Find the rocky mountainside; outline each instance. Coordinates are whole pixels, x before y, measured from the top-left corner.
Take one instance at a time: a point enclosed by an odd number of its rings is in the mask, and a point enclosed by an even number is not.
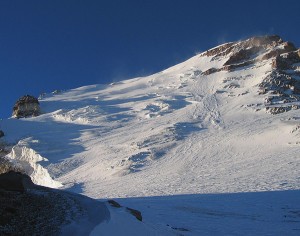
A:
[[[202,54],[204,56],[211,56],[213,60],[217,60],[221,57],[228,56],[228,60],[219,68],[215,68],[213,67],[203,72],[204,75],[208,75],[220,71],[233,71],[245,67],[250,67],[267,60],[272,60],[272,67],[273,71],[264,78],[258,86],[259,94],[268,94],[265,98],[266,110],[273,114],[281,113],[293,109],[298,109],[300,105],[294,104],[300,100],[300,82],[299,78],[300,74],[300,49],[298,49],[290,42],[285,42],[278,36],[265,36],[263,37],[254,37],[247,40],[235,43],[231,43],[225,44],[210,50]],[[234,83],[228,86],[235,87]],[[282,103],[288,103],[288,105],[282,105]]]
[[[299,220],[298,214],[299,204],[293,199],[298,193],[286,194],[286,191],[299,189],[300,161],[297,155],[300,150],[300,134],[299,97],[300,67],[299,50],[291,43],[285,41],[278,36],[263,36],[224,44],[197,55],[184,62],[152,75],[117,82],[107,85],[91,85],[57,93],[45,94],[38,101],[43,112],[40,116],[2,120],[1,127],[6,135],[1,140],[12,146],[11,152],[5,155],[5,159],[30,176],[33,182],[45,186],[64,189],[98,199],[109,198],[125,198],[124,203],[132,201],[127,197],[139,197],[149,205],[143,208],[143,219],[151,225],[167,227],[172,232],[177,229],[188,229],[189,235],[213,234],[215,228],[227,225],[225,221],[213,225],[208,223],[206,232],[202,230],[203,225],[196,223],[201,219],[206,222],[207,216],[226,216],[236,223],[236,217],[249,226],[242,235],[253,235],[256,222],[264,235],[283,232],[294,236],[299,227],[283,218],[291,215],[290,210],[282,210],[285,204],[296,214],[294,219]],[[239,198],[239,194],[253,192],[258,193],[262,191],[272,192],[283,191],[278,195],[278,202],[268,206],[267,196],[260,202],[250,194],[251,209],[257,209],[256,213],[251,211],[248,204],[235,208],[235,203],[229,204],[232,208],[224,209],[224,203],[207,204],[213,208],[203,209],[200,199],[206,199],[204,194],[226,194],[230,193]],[[151,196],[159,196],[167,201],[169,196],[174,196],[171,207],[167,204],[159,207]],[[222,234],[234,235],[233,229],[225,227],[227,231]],[[283,207],[277,209],[273,216],[269,210],[279,205]],[[164,209],[158,216],[155,209]],[[169,214],[178,216],[173,219]],[[182,198],[182,194],[191,197]],[[274,221],[267,220],[275,216]]]

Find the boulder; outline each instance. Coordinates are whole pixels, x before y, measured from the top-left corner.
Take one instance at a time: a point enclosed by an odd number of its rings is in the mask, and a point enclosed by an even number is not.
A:
[[[18,99],[13,108],[13,117],[19,118],[36,116],[40,115],[40,108],[38,99],[33,96],[29,95],[26,95]]]

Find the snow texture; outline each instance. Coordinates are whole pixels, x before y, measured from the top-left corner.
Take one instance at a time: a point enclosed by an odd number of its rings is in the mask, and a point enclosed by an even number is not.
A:
[[[170,232],[186,235],[260,235],[283,235],[295,235],[300,232],[295,223],[300,221],[299,212],[299,192],[286,190],[298,190],[300,186],[300,163],[298,154],[300,150],[300,122],[299,109],[275,115],[267,114],[264,100],[267,95],[258,95],[258,84],[272,72],[272,59],[262,61],[231,71],[221,71],[205,76],[202,72],[210,68],[221,68],[228,59],[227,55],[214,58],[200,54],[182,63],[150,76],[131,79],[107,85],[90,85],[56,94],[46,94],[40,100],[42,116],[24,119],[8,119],[2,121],[6,142],[16,144],[10,157],[22,161],[26,159],[32,169],[31,176],[34,182],[48,186],[57,187],[62,183],[62,188],[98,199],[111,198],[127,198],[133,208],[141,208],[146,217],[145,226],[112,211],[110,221],[97,227],[93,233],[103,230],[109,235],[118,235],[125,231],[117,231],[120,225],[131,225],[139,232],[145,231],[154,234],[151,227],[168,228]],[[161,210],[164,217],[171,220],[161,219]]]

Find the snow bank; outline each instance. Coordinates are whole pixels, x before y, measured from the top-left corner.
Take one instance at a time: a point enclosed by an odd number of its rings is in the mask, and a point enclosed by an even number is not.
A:
[[[11,153],[9,153],[6,157],[10,159],[19,167],[24,170],[27,175],[29,175],[34,183],[40,185],[53,188],[57,188],[62,186],[62,184],[52,179],[49,174],[47,170],[42,165],[38,164],[38,162],[43,161],[47,161],[49,160],[43,157],[34,150],[28,147],[27,148],[27,144],[26,140],[22,140],[18,142],[18,144],[13,147]]]

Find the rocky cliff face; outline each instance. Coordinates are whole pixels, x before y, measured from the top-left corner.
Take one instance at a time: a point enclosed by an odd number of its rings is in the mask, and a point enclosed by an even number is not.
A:
[[[202,56],[210,56],[212,61],[216,60],[227,55],[228,59],[221,68],[211,68],[203,72],[202,75],[209,75],[221,71],[232,71],[253,66],[257,63],[262,61],[271,60],[272,66],[272,72],[266,76],[264,80],[258,85],[258,93],[261,95],[267,95],[265,100],[266,110],[272,114],[280,113],[294,109],[298,109],[300,106],[295,104],[300,101],[300,50],[295,47],[293,43],[283,41],[278,35],[274,35],[268,36],[253,37],[248,40],[225,44],[212,49],[202,54]],[[287,106],[276,106],[279,104],[283,104],[285,103],[294,103]]]
[[[40,113],[40,108],[38,99],[34,97],[29,95],[24,95],[26,96],[21,97],[16,103],[13,108],[13,112],[12,116],[18,118],[29,117],[34,116],[38,116]]]

